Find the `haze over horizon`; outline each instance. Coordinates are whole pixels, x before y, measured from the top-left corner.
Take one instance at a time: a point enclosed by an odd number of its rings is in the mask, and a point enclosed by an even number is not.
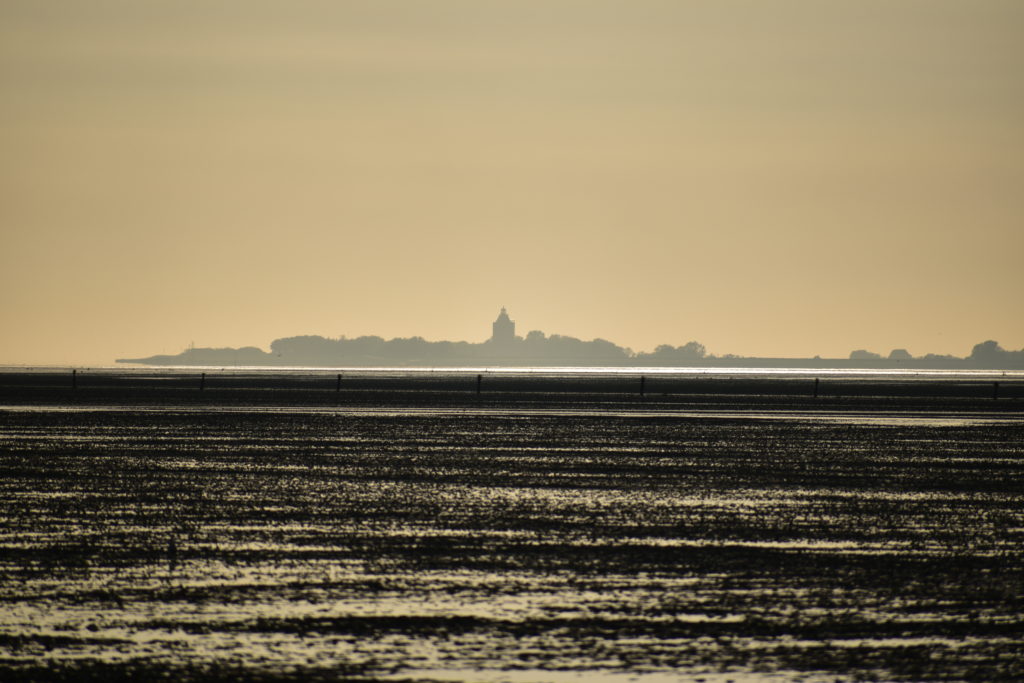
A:
[[[717,356],[846,357],[852,349],[967,355],[975,343],[994,338],[1006,349],[1024,349],[1024,191],[1024,4],[1013,0],[668,1],[552,0],[319,1],[221,0],[55,2],[12,0],[0,4],[0,222],[0,364],[109,364],[116,358],[178,352],[187,347],[260,346],[291,335],[411,337],[483,342],[500,307],[507,306],[522,335],[532,330],[614,342],[638,351],[696,340]]]

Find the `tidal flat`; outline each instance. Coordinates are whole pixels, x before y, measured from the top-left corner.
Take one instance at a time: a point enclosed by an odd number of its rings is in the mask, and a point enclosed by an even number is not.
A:
[[[1024,410],[1018,381],[1003,381],[995,401],[988,381],[838,380],[813,397],[806,379],[650,379],[642,397],[621,378],[578,379],[568,391],[562,378],[489,379],[479,395],[469,374],[423,380],[367,374],[335,384],[334,377],[205,377],[201,392],[193,374],[80,377],[72,390],[65,375],[20,373],[0,376],[0,680],[115,680],[589,681],[657,683],[679,680],[1024,680]]]

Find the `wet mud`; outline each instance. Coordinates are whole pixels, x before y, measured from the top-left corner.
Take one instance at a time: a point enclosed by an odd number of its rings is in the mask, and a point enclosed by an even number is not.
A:
[[[306,400],[308,388],[278,387],[276,401],[243,386],[227,400],[193,390],[133,386],[147,401],[119,397],[114,388],[34,387],[7,383],[0,388],[0,674],[4,680],[310,680],[473,681],[868,680],[1021,680],[1024,670],[1024,423],[1020,402],[909,392],[880,400],[876,392],[809,403],[804,396],[739,392],[704,403],[683,392],[639,399],[605,391],[476,397],[462,389],[431,388],[442,400],[369,390]]]

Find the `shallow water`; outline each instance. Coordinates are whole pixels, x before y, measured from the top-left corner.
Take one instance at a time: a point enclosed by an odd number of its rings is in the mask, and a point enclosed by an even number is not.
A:
[[[1024,422],[1015,414],[710,411],[564,405],[550,409],[510,406],[149,406],[35,406],[0,410],[0,671],[7,676],[61,673],[130,677],[156,668],[181,678],[346,676],[360,680],[631,681],[650,683],[699,676],[707,680],[1012,679],[1024,677],[1024,557]]]

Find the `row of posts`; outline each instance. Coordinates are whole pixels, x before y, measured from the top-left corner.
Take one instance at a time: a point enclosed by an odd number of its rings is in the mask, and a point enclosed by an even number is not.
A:
[[[646,376],[640,376],[639,387],[639,396],[644,396],[646,392]],[[483,377],[481,373],[476,376],[476,394],[480,395],[482,391]],[[77,389],[78,385],[78,381],[77,369],[72,369],[71,386],[72,389]],[[820,378],[815,378],[813,386],[813,397],[818,398],[819,394]],[[993,392],[992,399],[997,401],[999,392],[999,381],[993,382]],[[204,390],[206,383],[206,372],[200,374],[199,390]],[[336,392],[340,392],[342,388],[342,379],[343,375],[339,373],[336,378]]]

